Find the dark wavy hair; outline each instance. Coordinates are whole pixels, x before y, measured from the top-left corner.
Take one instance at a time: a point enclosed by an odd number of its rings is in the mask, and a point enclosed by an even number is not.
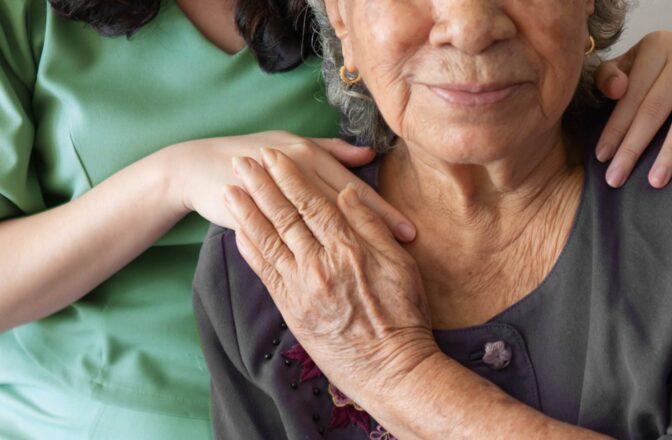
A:
[[[279,72],[293,69],[319,50],[313,37],[314,27],[312,12],[307,6],[304,0],[238,0],[236,8],[236,21],[239,31],[258,60],[260,67],[267,72]],[[157,16],[163,0],[48,0],[57,14],[76,21],[87,23],[104,36],[131,36]]]

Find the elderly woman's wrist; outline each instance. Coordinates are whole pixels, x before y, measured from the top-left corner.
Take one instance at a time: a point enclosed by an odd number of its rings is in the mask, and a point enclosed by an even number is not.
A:
[[[375,357],[376,361],[371,370],[374,374],[360,389],[361,395],[360,399],[363,406],[367,402],[380,402],[387,399],[391,395],[395,394],[398,390],[405,390],[407,386],[407,379],[416,375],[416,371],[427,364],[434,362],[434,358],[444,357],[429,331],[427,335],[422,334],[403,336],[395,343],[387,347],[395,347],[384,355]],[[398,394],[405,394],[403,391]]]

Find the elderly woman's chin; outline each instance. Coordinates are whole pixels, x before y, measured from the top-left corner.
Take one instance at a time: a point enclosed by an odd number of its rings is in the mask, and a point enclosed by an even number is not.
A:
[[[548,141],[559,128],[559,119],[562,109],[562,103],[558,107],[558,118],[548,119],[540,107],[532,86],[528,84],[517,84],[503,89],[482,92],[450,91],[427,86],[413,94],[407,106],[398,133],[411,152],[418,149],[448,163],[463,164],[484,164],[503,159],[541,142]]]

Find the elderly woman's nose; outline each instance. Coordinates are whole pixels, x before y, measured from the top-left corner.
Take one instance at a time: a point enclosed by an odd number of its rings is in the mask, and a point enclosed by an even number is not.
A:
[[[437,46],[450,45],[463,52],[471,54],[479,54],[496,42],[512,38],[516,35],[516,25],[495,0],[434,0],[434,7],[435,23],[430,32],[430,44]]]

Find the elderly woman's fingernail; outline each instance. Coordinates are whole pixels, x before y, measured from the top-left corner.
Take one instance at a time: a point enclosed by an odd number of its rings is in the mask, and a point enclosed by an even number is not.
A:
[[[249,159],[242,157],[233,157],[232,160],[232,164],[234,171],[234,173],[238,174],[245,171],[249,170],[250,166]]]
[[[606,178],[607,182],[611,187],[616,188],[622,186],[625,180],[625,173],[622,169],[618,168],[610,168],[607,172]]]
[[[274,150],[266,148],[261,148],[261,153],[263,162],[268,166],[271,166],[275,164],[277,160],[277,154]]]
[[[409,242],[414,240],[416,233],[415,229],[410,224],[406,223],[399,223],[395,228],[395,236],[403,241]]]
[[[651,174],[650,180],[652,185],[656,188],[662,188],[669,183],[671,176],[671,171],[664,167],[658,166],[654,168]]]
[[[237,194],[235,186],[231,185],[224,185],[224,199],[226,204],[230,206],[234,206],[237,200],[238,194]]]

